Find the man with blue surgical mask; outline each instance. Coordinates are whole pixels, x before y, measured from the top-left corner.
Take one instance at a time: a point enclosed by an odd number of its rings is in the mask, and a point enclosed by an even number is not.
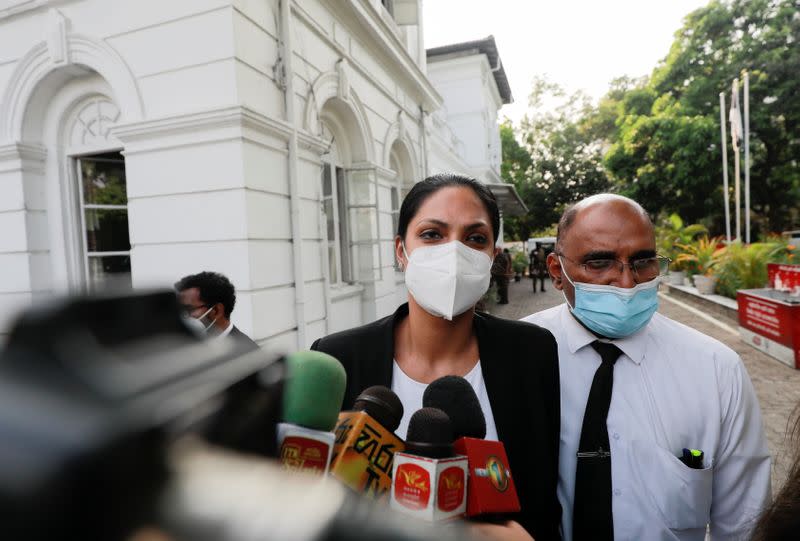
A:
[[[551,330],[558,343],[561,390],[561,427],[558,494],[563,509],[562,528],[565,540],[704,540],[708,524],[713,539],[745,539],[756,517],[770,499],[770,462],[759,407],[750,379],[737,353],[721,343],[658,313],[658,283],[669,262],[656,253],[653,223],[642,207],[628,198],[609,194],[591,196],[567,209],[559,222],[556,250],[546,261],[554,286],[564,294],[565,303],[523,319]]]

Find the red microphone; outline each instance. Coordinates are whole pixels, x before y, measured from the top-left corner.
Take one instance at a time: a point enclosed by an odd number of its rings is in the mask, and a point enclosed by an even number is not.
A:
[[[457,454],[466,455],[468,461],[467,508],[466,513],[468,517],[519,512],[521,508],[505,450],[504,445],[498,441],[485,440],[486,428],[485,419],[478,399],[471,385],[463,378],[456,376],[445,376],[434,381],[426,389],[423,395],[423,406],[441,409],[447,414],[452,423],[455,437],[454,449]]]
[[[429,521],[443,521],[463,515],[466,509],[467,458],[453,453],[453,435],[452,424],[445,413],[435,408],[422,408],[413,414],[409,422],[404,452],[395,452],[390,497],[390,507],[399,512]]]

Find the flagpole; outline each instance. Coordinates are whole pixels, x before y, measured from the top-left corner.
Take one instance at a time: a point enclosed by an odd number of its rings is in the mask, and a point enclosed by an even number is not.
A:
[[[732,124],[732,143],[734,154],[734,160],[735,206],[736,239],[741,241],[741,198],[740,175],[740,164],[738,138],[737,131]],[[733,80],[732,91],[732,108],[736,105],[738,94],[738,78]],[[735,114],[738,115],[738,107]]]
[[[726,109],[724,92],[720,92],[719,96],[720,100],[721,139],[723,183],[724,209],[726,236],[727,243],[730,244],[731,240],[730,205],[730,199],[727,164],[727,143],[725,111]]]
[[[746,242],[750,244],[750,177],[749,142],[749,75],[746,70],[743,75],[744,81],[744,159],[745,163],[744,167],[745,183],[745,232]]]

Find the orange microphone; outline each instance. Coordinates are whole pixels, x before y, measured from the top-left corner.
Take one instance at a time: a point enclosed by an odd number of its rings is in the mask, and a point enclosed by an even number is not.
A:
[[[335,430],[335,440],[330,470],[332,475],[354,491],[371,499],[379,500],[387,497],[392,481],[392,468],[395,453],[404,449],[404,442],[393,433],[399,425],[403,415],[403,406],[400,400],[392,390],[383,386],[372,386],[363,391],[355,400],[352,411],[340,412]]]

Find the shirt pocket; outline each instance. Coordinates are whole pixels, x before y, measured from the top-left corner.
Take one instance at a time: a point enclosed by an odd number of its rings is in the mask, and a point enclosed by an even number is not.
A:
[[[631,447],[632,468],[640,489],[649,495],[652,502],[660,513],[668,528],[675,530],[702,528],[709,522],[712,497],[713,468],[695,469],[689,468],[670,452],[651,442],[639,440],[632,440]],[[706,463],[712,463],[712,459],[708,458]]]

